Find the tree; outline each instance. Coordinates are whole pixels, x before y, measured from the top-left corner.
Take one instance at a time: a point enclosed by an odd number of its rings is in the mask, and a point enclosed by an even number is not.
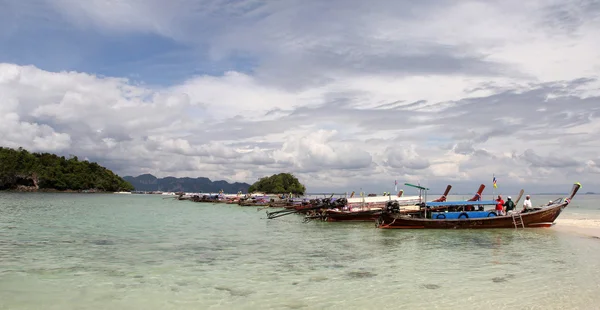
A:
[[[15,149],[0,147],[0,189],[10,189],[25,184],[32,184],[34,179],[37,179],[39,188],[44,189],[69,190],[84,190],[101,189],[107,191],[129,191],[134,190],[133,186],[109,170],[94,163],[78,160],[77,156],[71,155],[69,159],[48,153],[31,153],[21,148]]]
[[[303,195],[306,191],[305,186],[299,182],[297,178],[293,175],[289,173],[279,173],[281,174],[276,174],[269,177],[264,177],[249,187],[248,192],[254,192],[258,191],[273,194],[283,194],[292,193],[298,195]]]

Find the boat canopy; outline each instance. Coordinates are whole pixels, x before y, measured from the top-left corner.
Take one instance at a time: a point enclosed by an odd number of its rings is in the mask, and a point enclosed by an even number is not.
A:
[[[457,201],[435,202],[426,202],[426,205],[430,207],[449,206],[458,206],[479,205],[494,205],[498,204],[498,202],[494,200],[490,200],[488,201]]]
[[[429,188],[423,187],[421,186],[408,183],[405,183],[404,185],[413,187],[417,188],[421,190],[429,190]]]

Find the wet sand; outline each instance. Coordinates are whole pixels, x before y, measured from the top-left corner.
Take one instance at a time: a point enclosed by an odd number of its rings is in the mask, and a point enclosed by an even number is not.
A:
[[[557,219],[555,225],[551,228],[553,229],[570,233],[587,236],[591,237],[600,238],[600,220],[580,219]]]

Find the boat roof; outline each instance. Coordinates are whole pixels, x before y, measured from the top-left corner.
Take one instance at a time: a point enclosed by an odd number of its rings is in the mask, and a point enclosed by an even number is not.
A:
[[[411,183],[405,183],[406,186],[409,186],[417,188],[423,190],[429,190],[429,188],[423,187],[419,185],[409,184]]]
[[[419,200],[419,196],[404,196],[400,197],[394,196],[373,196],[371,197],[357,197],[347,198],[347,202],[350,203],[363,203],[361,202],[369,203],[380,202],[395,201],[402,202],[406,201]]]
[[[478,205],[494,205],[498,204],[498,202],[494,200],[489,200],[485,201],[456,201],[434,202],[427,202],[426,205],[429,206],[433,207],[442,206],[457,206]]]

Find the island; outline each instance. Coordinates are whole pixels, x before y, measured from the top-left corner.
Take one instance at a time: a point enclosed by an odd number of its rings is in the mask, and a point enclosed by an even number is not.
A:
[[[295,195],[305,195],[306,189],[304,185],[300,183],[298,179],[293,175],[289,173],[280,173],[268,177],[264,177],[250,186],[248,190],[250,193],[255,192],[260,192],[272,194],[287,194],[291,193]]]
[[[108,192],[131,191],[135,188],[131,184],[108,169],[94,162],[80,161],[75,155],[68,158],[48,153],[32,153],[22,148],[14,149],[0,146],[0,190],[27,191],[95,192]]]

